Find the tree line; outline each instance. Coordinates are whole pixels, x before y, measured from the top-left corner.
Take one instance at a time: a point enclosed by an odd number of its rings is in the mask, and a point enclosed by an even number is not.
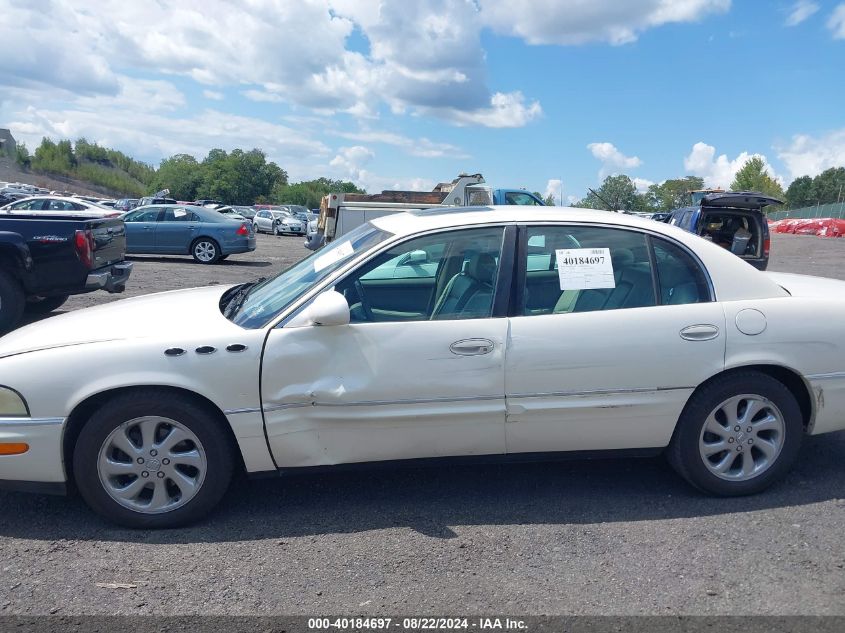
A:
[[[213,148],[201,161],[188,154],[178,154],[162,160],[158,168],[132,158],[120,152],[80,138],[74,142],[67,140],[54,141],[45,137],[32,155],[23,142],[17,145],[17,162],[23,170],[67,176],[105,187],[117,195],[137,197],[168,189],[170,197],[180,200],[214,199],[237,205],[251,205],[255,203],[298,204],[313,208],[318,207],[323,196],[334,191],[366,193],[350,182],[323,178],[295,183],[289,183],[287,172],[272,161],[268,161],[263,151],[235,149],[230,152]]]
[[[621,174],[607,177],[595,191],[591,190],[587,196],[570,206],[608,210],[624,210],[636,212],[658,212],[667,211],[691,205],[690,191],[704,189],[704,180],[696,176],[670,179],[658,184],[653,184],[644,192],[639,192],[631,177]],[[845,167],[829,168],[814,178],[803,176],[794,180],[785,192],[779,183],[768,173],[764,161],[758,157],[752,157],[739,169],[729,187],[732,191],[755,191],[785,201],[785,207],[790,209],[845,201]]]

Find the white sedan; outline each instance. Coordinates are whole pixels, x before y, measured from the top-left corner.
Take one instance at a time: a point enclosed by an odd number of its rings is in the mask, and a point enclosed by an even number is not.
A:
[[[123,212],[84,199],[58,196],[33,196],[8,204],[0,209],[3,213],[12,214],[18,213],[68,216],[77,217],[118,217]]]
[[[305,234],[305,229],[303,223],[287,211],[268,209],[258,210],[253,219],[253,225],[255,233],[263,232],[272,233],[273,235],[292,234]]]
[[[678,472],[699,490],[718,495],[756,494],[783,476],[796,458],[803,436],[845,429],[845,282],[758,271],[722,248],[674,227],[621,214],[565,209],[499,207],[415,212],[379,217],[268,280],[231,287],[214,286],[134,298],[57,316],[0,338],[0,481],[25,490],[61,492],[71,477],[89,506],[111,520],[128,526],[165,527],[195,521],[220,501],[236,468],[254,474],[347,463],[499,455],[520,459],[528,455],[604,451],[645,454],[664,451]]]

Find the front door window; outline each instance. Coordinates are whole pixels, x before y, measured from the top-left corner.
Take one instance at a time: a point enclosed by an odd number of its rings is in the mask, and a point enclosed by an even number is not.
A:
[[[489,318],[492,314],[504,229],[499,227],[444,232],[409,240],[387,250],[364,265],[337,284],[336,290],[344,295],[349,303],[352,323],[398,321],[449,320]]]

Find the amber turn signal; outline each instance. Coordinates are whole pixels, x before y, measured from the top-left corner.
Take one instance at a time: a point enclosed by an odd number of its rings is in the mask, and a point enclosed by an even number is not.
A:
[[[0,455],[16,455],[26,453],[29,449],[29,445],[25,443],[0,443]]]

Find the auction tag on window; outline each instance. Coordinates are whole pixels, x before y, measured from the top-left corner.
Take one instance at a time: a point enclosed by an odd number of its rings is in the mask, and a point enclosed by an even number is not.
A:
[[[186,211],[182,209],[174,209],[173,214],[174,212],[174,217],[182,217],[187,215]]]
[[[561,290],[615,288],[615,280],[609,248],[585,248],[583,249],[563,249],[555,250]]]
[[[353,254],[354,250],[350,242],[345,242],[327,252],[314,260],[314,267],[316,273],[327,267]]]

